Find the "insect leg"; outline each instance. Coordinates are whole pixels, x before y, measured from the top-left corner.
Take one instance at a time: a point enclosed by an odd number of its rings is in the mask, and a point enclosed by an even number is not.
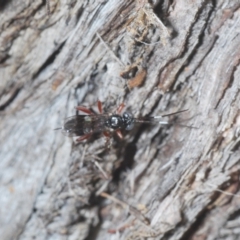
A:
[[[100,114],[102,114],[102,102],[98,100],[97,105],[98,103],[98,109]]]
[[[76,139],[77,142],[80,142],[84,140],[89,138],[91,135],[92,134],[87,134],[85,135],[84,135]]]
[[[110,148],[112,144],[113,143],[109,140],[111,140],[111,136],[109,132],[105,131],[104,130],[103,135],[104,135],[106,140],[105,145],[107,149],[111,149]]]
[[[91,110],[85,107],[81,106],[77,106],[76,109],[79,111],[81,111],[85,113],[90,115],[94,114]]]
[[[121,139],[123,139],[123,136],[121,130],[116,130],[116,132],[117,136]]]
[[[103,133],[106,138],[110,138],[110,136],[109,132],[105,131]]]
[[[120,114],[123,109],[125,106],[124,102],[123,104],[122,102],[117,109],[116,111],[118,115],[119,114]]]

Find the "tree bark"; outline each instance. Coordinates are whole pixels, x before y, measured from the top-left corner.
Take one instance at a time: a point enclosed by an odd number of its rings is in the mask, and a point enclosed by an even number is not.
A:
[[[1,112],[0,137],[0,172],[0,231],[1,239],[140,239],[239,239],[239,162],[240,158],[239,141],[240,117],[239,113],[240,43],[240,23],[239,1],[211,1],[203,0],[153,1],[149,4],[146,0],[130,1],[105,0],[75,1],[24,1],[0,1],[0,65],[0,108]],[[124,103],[125,109],[135,116],[157,116],[187,109],[188,111],[168,117],[169,125],[137,126],[120,140],[113,137],[111,149],[106,149],[104,137],[95,136],[79,145],[74,139],[66,137],[54,129],[60,127],[66,117],[76,114],[75,106],[80,105],[91,107],[97,112],[96,101],[102,100],[105,112],[114,112],[119,104]]]

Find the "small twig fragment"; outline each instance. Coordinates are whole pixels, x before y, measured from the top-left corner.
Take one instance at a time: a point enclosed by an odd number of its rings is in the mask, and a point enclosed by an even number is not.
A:
[[[111,54],[114,58],[121,66],[125,66],[123,62],[119,59],[108,45],[107,45],[98,32],[96,34],[100,41]]]
[[[129,214],[130,213],[139,220],[147,225],[149,225],[150,224],[149,219],[148,219],[144,216],[143,215],[140,211],[126,203],[110,195],[105,192],[101,192],[103,193],[100,193],[100,196],[104,197],[120,205],[124,208],[129,210]]]

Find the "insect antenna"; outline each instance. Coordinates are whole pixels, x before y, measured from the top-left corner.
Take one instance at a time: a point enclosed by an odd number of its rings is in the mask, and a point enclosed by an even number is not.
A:
[[[168,114],[163,115],[159,116],[149,117],[137,118],[133,119],[136,121],[134,122],[143,123],[156,123],[154,124],[158,123],[164,125],[166,125],[171,124],[167,121],[160,121],[157,119],[163,119],[161,118],[174,115],[184,112],[189,110],[187,109],[183,110],[182,110]]]
[[[182,110],[175,112],[167,114],[160,116],[156,116],[153,118],[162,118],[163,117],[175,115],[180,113],[188,111],[188,109],[183,109],[185,110]]]
[[[188,111],[188,109],[183,109],[185,110],[181,110],[173,113],[163,115],[158,117],[159,116],[154,117],[154,118],[158,119],[156,118],[161,118],[163,117],[175,115],[180,113]],[[198,129],[197,127],[189,126],[190,125],[181,124],[180,122],[176,122],[176,126],[177,125],[181,127],[186,127],[192,129]],[[161,121],[158,123],[163,124],[171,124],[168,122],[161,122]]]
[[[172,122],[164,121],[159,121],[159,119],[163,119],[161,118],[166,117],[178,114],[184,112],[188,111],[188,109],[183,109],[185,110],[182,110],[175,112],[167,114],[166,114],[159,116],[150,117],[136,118],[134,120],[135,122],[140,123],[155,124],[168,125],[172,124]],[[185,127],[193,129],[197,129],[199,128],[187,125],[181,124],[180,122],[176,122],[177,125],[181,127]]]

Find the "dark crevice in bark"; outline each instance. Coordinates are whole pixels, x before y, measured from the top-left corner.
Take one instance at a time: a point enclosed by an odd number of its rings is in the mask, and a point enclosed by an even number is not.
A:
[[[77,0],[71,0],[68,4],[69,9],[70,8],[74,8],[77,2]]]
[[[102,225],[101,219],[98,224],[96,226],[90,225],[90,227],[88,235],[84,240],[92,240],[97,239],[99,231],[101,230],[101,223]]]
[[[231,147],[231,152],[235,152],[239,150],[240,146],[240,141],[238,141],[233,147],[232,149]]]
[[[170,65],[178,59],[181,59],[189,50],[189,44],[191,36],[193,35],[194,27],[197,26],[199,20],[201,20],[201,14],[203,13],[208,2],[209,1],[204,1],[204,2],[201,7],[199,7],[198,11],[196,14],[195,19],[189,27],[188,33],[185,40],[184,47],[181,52],[166,63],[166,65],[161,69],[160,70],[158,75],[160,79],[161,77],[162,69],[167,69],[169,65]],[[196,46],[196,48],[200,46],[201,43],[202,45],[202,40],[204,36],[204,28],[205,30],[207,23],[208,25],[208,19],[210,18],[212,11],[209,11],[208,17],[205,19],[205,23],[200,32],[199,36],[203,36],[202,37],[199,41],[201,42]],[[172,89],[177,78],[182,69],[181,67],[178,72],[176,74],[175,81],[173,81],[169,87],[169,91],[172,91]]]
[[[10,56],[6,51],[8,49],[6,49],[0,53],[0,69],[2,64],[3,66],[4,64],[4,63],[8,58],[9,60]]]
[[[49,7],[46,5],[50,4],[47,2],[50,0],[42,0],[42,5],[45,5],[46,9]]]
[[[189,55],[187,60],[186,61],[179,70],[176,74],[176,80],[179,76],[184,70],[191,62],[197,54],[197,53],[204,42],[204,38],[206,37],[206,32],[207,26],[209,22],[208,22],[214,10],[214,8],[212,8],[211,12],[210,10],[208,16],[205,21],[205,23],[200,34],[198,38],[198,42],[192,51]],[[201,61],[196,68],[193,73],[194,74],[198,66],[200,66],[202,62],[205,58],[205,56],[204,56]],[[213,46],[216,41],[214,41],[214,42],[209,50],[208,52],[207,50],[206,56],[209,53]],[[174,85],[173,83],[169,91],[173,91],[174,87]],[[179,87],[176,87],[176,90],[179,90]],[[189,77],[185,79],[187,80]]]
[[[91,192],[91,194],[89,198],[89,202],[87,203],[89,203],[88,207],[101,206],[102,202],[104,202],[105,198],[102,197],[97,195],[96,194],[95,192]],[[94,185],[94,182],[91,182],[91,185]],[[97,178],[96,183],[100,181],[98,180]],[[85,207],[86,209],[86,206]]]
[[[14,100],[18,95],[20,91],[22,88],[23,87],[18,87],[20,88],[16,88],[12,95],[10,97],[4,104],[0,105],[0,111],[4,111]]]
[[[82,222],[86,222],[86,220],[87,220],[85,216],[81,215],[78,215],[76,219],[73,219],[69,225],[69,226],[73,226],[77,224]],[[82,207],[85,209],[87,208]],[[78,208],[77,210],[79,210]]]
[[[61,51],[64,46],[66,41],[64,41],[64,42],[60,44],[56,50],[52,53],[39,69],[33,76],[33,79],[37,78],[38,75],[45,69],[54,62],[55,59]]]
[[[171,35],[172,37],[176,37],[178,34],[176,30],[173,27],[171,23],[167,18],[168,14],[169,7],[173,4],[173,0],[167,0],[165,1],[160,1],[156,6],[155,5],[153,10],[155,14],[159,17],[160,21],[162,21],[166,27],[170,27],[171,31]]]
[[[211,153],[213,153],[214,152],[212,148],[210,147],[217,146],[220,141],[222,141],[222,137],[220,136],[216,137],[211,143],[210,145],[209,143],[209,146],[206,152],[206,157],[207,155],[210,159],[211,157]]]
[[[79,21],[84,11],[84,8],[81,6],[78,10],[76,14],[76,23]]]
[[[137,149],[136,143],[137,143],[142,133],[148,129],[150,125],[146,124],[141,124],[141,125],[138,130],[134,133],[131,134],[135,134],[134,138],[132,142],[125,145],[123,143],[122,147],[119,147],[119,156],[120,158],[122,154],[124,151],[124,155],[123,160],[119,168],[116,169],[113,174],[113,182],[118,183],[119,179],[120,181],[120,176],[122,172],[128,170],[126,169],[131,169],[134,163],[134,157],[136,153]]]
[[[161,1],[157,1],[159,2],[154,6],[154,12],[161,17],[166,17],[168,14],[169,9],[172,4],[176,4],[174,3],[175,1],[173,0],[165,0]]]
[[[192,76],[194,76],[197,70],[201,66],[203,62],[212,50],[218,38],[216,35],[214,38],[214,40],[211,45],[209,49],[202,58],[196,66],[191,75],[185,78],[185,82],[189,80]],[[179,73],[177,73],[177,77],[183,72],[184,68],[185,68],[190,64],[194,57],[194,54],[198,54],[197,53],[200,47],[200,43],[193,51],[193,53],[191,53],[187,61],[188,62],[184,64],[179,71]],[[176,86],[176,91],[181,90],[181,86]],[[172,86],[172,92],[173,90],[174,86],[173,88]],[[183,83],[178,84],[180,85]],[[203,33],[204,35],[204,32]],[[204,39],[204,36],[203,37]]]
[[[217,102],[215,107],[213,108],[216,109],[217,109],[221,101],[222,99],[223,101],[223,99],[226,94],[227,90],[231,88],[233,84],[234,80],[234,74],[237,70],[239,66],[239,62],[233,67],[230,77],[229,75],[229,80],[227,86],[225,88],[222,92],[221,96],[219,98],[218,102]],[[239,60],[240,62],[240,59]]]
[[[214,9],[216,8],[216,0],[212,0],[212,4]]]
[[[137,185],[141,179],[142,178],[144,177],[148,169],[151,165],[156,157],[158,156],[159,152],[160,151],[156,151],[156,152],[153,156],[148,163],[146,167],[135,179],[135,184]]]
[[[236,219],[239,218],[240,214],[240,209],[235,211],[229,216],[228,221],[231,221]]]
[[[156,110],[157,109],[162,98],[162,95],[159,95],[159,96],[155,101],[154,105],[152,107],[149,111],[149,114],[145,116],[151,116],[155,109]],[[149,92],[146,97],[147,100],[152,94],[152,92]]]
[[[221,145],[224,140],[224,137],[222,135],[218,135],[209,147],[209,150],[207,151],[206,156],[208,156],[212,152],[220,149]]]
[[[205,8],[207,4],[206,1],[200,8],[199,6],[198,12],[196,14],[195,19],[189,27],[188,33],[186,37],[184,47],[185,45],[185,47],[180,54],[175,60],[179,58],[182,58],[189,50],[189,44],[191,36],[196,35],[192,33],[194,33],[194,29],[199,23],[199,21],[205,21],[205,23],[200,31],[199,36],[200,40],[199,38],[200,43],[202,43],[203,38],[200,38],[200,36],[204,37],[204,34],[203,34],[207,24],[208,24],[208,20],[210,16],[212,11],[209,11],[208,17],[204,19],[201,19],[201,15],[203,14],[206,9]]]
[[[190,226],[189,227],[188,229],[179,240],[188,240],[193,239],[193,238],[195,234],[204,223],[209,213],[209,210],[207,209],[203,209],[203,211],[196,217],[196,221]]]
[[[160,127],[158,132],[152,137],[152,141],[153,143],[156,139],[159,147],[160,146],[161,146],[167,137],[168,136],[167,129],[171,126],[169,125],[167,126],[163,127],[165,128],[161,127]]]
[[[6,6],[11,3],[11,0],[0,0],[0,11],[3,11]]]
[[[134,157],[136,153],[137,149],[135,142],[136,142],[136,137],[135,140],[131,143],[130,143],[126,146],[124,146],[125,150],[123,159],[119,167],[119,168],[116,169],[113,174],[113,182],[117,183],[119,182],[121,173],[127,170],[128,169],[132,169],[132,168],[134,161]]]

